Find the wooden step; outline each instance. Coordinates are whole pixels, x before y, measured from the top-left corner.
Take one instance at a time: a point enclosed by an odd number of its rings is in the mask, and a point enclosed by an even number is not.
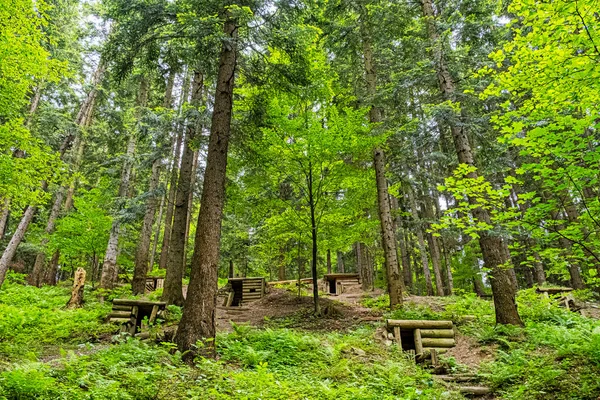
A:
[[[491,389],[489,387],[481,386],[460,386],[459,389],[460,393],[464,394],[467,396],[482,396],[491,393]]]

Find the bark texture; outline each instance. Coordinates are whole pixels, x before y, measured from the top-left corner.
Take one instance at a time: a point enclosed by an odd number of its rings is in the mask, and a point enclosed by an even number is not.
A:
[[[485,231],[480,234],[479,242],[486,267],[491,270],[490,278],[494,299],[496,323],[522,325],[515,300],[515,291],[511,279],[508,265],[510,261],[506,256],[501,238],[489,232]],[[431,0],[422,0],[423,15],[426,21],[429,39],[433,48],[433,56],[440,90],[446,99],[454,102],[455,92],[455,85],[452,77],[448,70],[435,23],[436,19]],[[451,124],[451,132],[459,163],[471,166],[475,165],[473,155],[466,131],[462,126]],[[471,212],[475,220],[491,225],[490,212],[478,206]],[[468,177],[473,179],[477,179],[477,172],[471,172]],[[470,204],[476,204],[475,198],[469,198]]]
[[[181,156],[181,148],[185,129],[180,127],[176,128],[177,134],[173,146],[173,161],[170,173],[169,189],[167,197],[165,217],[165,223],[159,263],[159,268],[163,269],[167,268],[169,248],[171,240],[171,235],[174,209]],[[188,101],[190,86],[189,75],[187,75],[183,84],[183,92],[180,101],[180,111],[184,103]]]
[[[100,281],[100,287],[106,289],[112,289],[117,282],[118,272],[117,260],[119,252],[119,238],[121,230],[121,222],[119,218],[114,218],[109,235],[109,239],[103,263]],[[137,136],[137,132],[130,132],[126,152],[125,159],[122,170],[118,196],[122,201],[128,196],[133,166]],[[136,101],[138,107],[145,107],[147,103],[148,93],[148,81],[142,77],[138,97]]]
[[[188,122],[186,133],[179,177],[177,185],[170,245],[168,249],[168,258],[163,295],[162,299],[169,304],[183,305],[184,301],[182,284],[185,268],[185,249],[188,212],[190,205],[190,195],[192,187],[194,157],[195,153],[192,148],[195,139],[198,132],[198,122],[193,120]],[[203,74],[196,70],[193,79],[191,105],[198,106],[201,100],[203,85]]]
[[[157,203],[157,198],[155,193],[160,179],[160,167],[161,161],[158,157],[152,164],[152,171],[149,186],[150,195],[146,203],[146,209],[141,228],[140,235],[136,250],[135,256],[134,273],[132,283],[132,288],[133,294],[143,294],[145,290],[145,283],[147,272],[152,268],[148,261],[152,231]]]
[[[423,231],[420,218],[418,212],[417,202],[412,188],[408,188],[407,190],[410,203],[411,214],[415,225],[415,232],[419,249],[420,257],[426,285],[427,296],[433,296],[434,293],[429,264]]]
[[[220,243],[222,215],[225,197],[225,188],[228,146],[230,137],[234,82],[237,54],[237,22],[227,16],[223,28],[226,38],[223,42],[220,56],[207,158],[200,209],[196,233],[190,281],[184,309],[175,340],[180,350],[185,353],[185,358],[189,360],[196,350],[195,346],[198,341],[204,342],[204,346],[201,350],[203,354],[214,356],[214,340],[216,333],[215,317],[218,282],[218,270]]]
[[[402,295],[403,283],[400,277],[397,255],[395,234],[389,198],[388,184],[385,175],[386,162],[383,149],[379,147],[373,150],[373,157],[376,176],[376,181],[378,204],[378,208],[382,234],[382,244],[384,252],[388,291],[390,298],[390,307],[394,308],[402,305],[403,301]],[[382,110],[374,104],[373,98],[377,95],[377,78],[372,47],[370,24],[367,8],[362,7],[361,12],[361,35],[367,92],[371,105],[369,113],[370,124],[376,125],[382,121]]]
[[[71,297],[67,303],[65,308],[70,309],[77,308],[83,306],[84,298],[84,289],[85,285],[86,273],[85,269],[79,267],[75,273],[73,285]]]

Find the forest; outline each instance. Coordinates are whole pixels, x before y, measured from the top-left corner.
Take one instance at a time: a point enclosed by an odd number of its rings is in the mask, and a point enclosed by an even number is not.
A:
[[[0,400],[23,399],[149,400],[154,399],[521,399],[600,400],[600,0],[0,0]]]

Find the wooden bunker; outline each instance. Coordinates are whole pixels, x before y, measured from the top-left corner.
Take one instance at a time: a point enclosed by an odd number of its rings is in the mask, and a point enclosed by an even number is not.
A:
[[[447,349],[456,346],[455,335],[452,321],[430,320],[396,320],[388,319],[386,322],[387,330],[393,334],[394,340],[400,349],[406,351],[414,351],[416,355],[420,355],[429,350],[431,353],[442,353],[447,351]]]
[[[158,314],[166,308],[166,302],[158,302],[127,299],[114,299],[112,302],[112,311],[107,318],[109,322],[122,324],[121,332],[128,332],[132,335],[135,335],[138,329],[142,327],[142,322],[145,317],[148,317],[148,323],[153,323],[156,319]]]
[[[225,306],[227,307],[236,306],[241,306],[244,304],[261,299],[265,293],[265,279],[262,277],[252,277],[248,278],[229,278],[228,283],[231,289],[228,296]]]
[[[360,286],[360,281],[359,274],[355,273],[336,273],[334,274],[324,274],[323,280],[325,281],[327,293],[334,295],[342,294],[348,287],[355,286]]]
[[[146,279],[145,286],[146,291],[150,292],[159,289],[164,288],[164,277],[150,276],[149,275]]]

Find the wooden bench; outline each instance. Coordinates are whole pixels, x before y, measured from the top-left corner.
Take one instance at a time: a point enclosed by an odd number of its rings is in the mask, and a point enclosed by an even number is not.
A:
[[[142,329],[142,322],[145,317],[148,317],[148,324],[154,323],[161,312],[165,310],[166,306],[166,302],[157,302],[140,300],[124,299],[114,299],[112,302],[112,311],[107,317],[108,322],[121,325],[121,332],[129,332],[132,336],[136,334],[138,328]]]

